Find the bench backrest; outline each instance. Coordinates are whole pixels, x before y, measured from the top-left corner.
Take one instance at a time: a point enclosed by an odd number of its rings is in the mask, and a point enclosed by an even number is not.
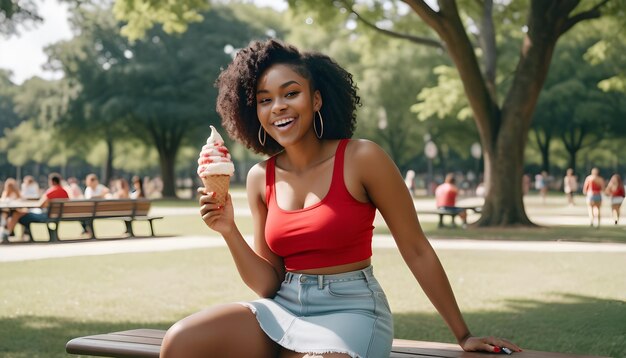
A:
[[[48,217],[52,219],[89,218],[124,217],[146,216],[150,210],[151,202],[149,199],[109,199],[77,200],[56,199],[50,201],[48,211]]]

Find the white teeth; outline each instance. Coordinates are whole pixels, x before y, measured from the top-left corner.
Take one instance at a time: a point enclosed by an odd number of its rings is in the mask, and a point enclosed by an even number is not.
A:
[[[280,126],[287,124],[293,121],[295,119],[293,118],[286,118],[277,121],[273,123],[273,125]]]

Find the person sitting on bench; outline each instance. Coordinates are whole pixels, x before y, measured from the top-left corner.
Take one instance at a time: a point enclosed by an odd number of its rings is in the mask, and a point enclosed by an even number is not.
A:
[[[69,199],[69,196],[67,192],[61,185],[62,176],[57,173],[51,173],[49,176],[49,188],[42,196],[39,200],[39,208],[32,209],[23,212],[17,211],[11,218],[7,224],[7,231],[11,232],[17,223],[18,222],[24,226],[24,232],[22,236],[22,241],[29,241],[30,239],[29,224],[35,222],[45,222],[47,218],[47,210],[49,199]]]
[[[458,189],[455,183],[455,178],[453,173],[448,173],[445,178],[444,183],[438,186],[435,191],[436,204],[438,209],[443,209],[457,215],[462,219],[464,228],[467,224],[467,214],[466,209],[462,208],[456,207],[456,198],[458,193]]]
[[[257,41],[239,51],[231,64],[218,77],[217,110],[228,133],[252,150],[270,157],[248,171],[246,190],[253,221],[254,245],[250,246],[238,228],[230,195],[223,204],[218,202],[214,192],[199,187],[200,215],[207,226],[222,235],[244,282],[259,296],[258,300],[219,305],[193,314],[175,323],[165,334],[160,351],[160,358],[197,357],[298,357],[322,356],[327,358],[390,357],[393,341],[393,319],[384,291],[375,277],[372,262],[373,223],[378,209],[384,218],[409,269],[446,322],[461,348],[467,351],[499,352],[504,348],[520,352],[518,346],[502,338],[473,336],[463,318],[441,263],[426,238],[417,218],[413,201],[400,173],[390,157],[376,143],[352,138],[359,99],[352,75],[327,56],[319,53],[301,53],[294,47],[271,39],[264,42]],[[216,147],[215,153],[228,153],[221,145]]]

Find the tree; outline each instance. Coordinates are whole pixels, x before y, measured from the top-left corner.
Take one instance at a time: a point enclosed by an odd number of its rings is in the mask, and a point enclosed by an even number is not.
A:
[[[307,10],[316,9],[321,15],[317,17],[322,19],[338,8],[367,26],[390,36],[433,47],[446,52],[458,70],[482,143],[487,192],[482,216],[478,224],[482,226],[530,225],[522,200],[522,179],[525,148],[536,103],[547,74],[554,49],[559,38],[580,22],[601,17],[601,11],[610,0],[585,1],[575,0],[548,1],[540,0],[529,0],[529,5],[525,2],[496,3],[492,0],[481,2],[461,2],[465,12],[461,13],[457,2],[453,0],[440,0],[436,7],[431,7],[426,1],[410,0],[403,1],[423,22],[413,21],[414,26],[407,26],[406,20],[402,21],[396,29],[394,21],[400,13],[396,1],[374,2],[362,2],[349,0],[329,2],[315,2],[303,0],[289,0],[290,6]],[[520,38],[520,54],[515,68],[503,83],[509,85],[500,98],[498,90],[496,24],[510,31],[519,23],[518,19],[527,5],[528,11],[526,25],[517,27]],[[432,32],[424,36],[407,33],[412,29],[421,30],[424,23],[437,34],[438,39],[432,36]],[[622,5],[615,8],[613,14],[624,18],[624,0],[613,0],[612,3]],[[494,10],[501,15],[501,21],[494,21]],[[478,46],[478,51],[468,33],[472,34]],[[391,18],[385,19],[384,14],[392,14]]]
[[[2,135],[4,129],[14,127],[20,122],[20,118],[15,111],[14,97],[18,86],[12,83],[10,79],[11,73],[8,71],[0,69],[0,135]]]
[[[519,22],[514,19],[520,15],[520,2],[501,4],[489,0],[482,2],[465,2],[461,3],[466,11],[462,14],[456,0],[440,0],[437,7],[431,7],[426,1],[404,0],[410,9],[436,33],[441,42],[433,37],[413,35],[394,30],[392,24],[381,22],[380,18],[371,21],[367,15],[385,14],[385,7],[376,2],[373,10],[355,1],[339,1],[341,6],[367,26],[396,37],[445,50],[458,70],[482,143],[487,192],[482,216],[477,225],[483,226],[530,225],[522,200],[523,155],[536,103],[547,74],[554,49],[559,38],[578,23],[601,16],[601,10],[609,0],[590,3],[578,1],[552,1],[530,0],[526,25],[517,31],[522,38],[519,57],[516,67],[506,82],[510,84],[500,100],[499,96],[496,67],[497,61],[496,23],[507,29]],[[291,0],[290,6],[316,6],[305,1]],[[502,17],[501,22],[494,21],[494,13],[497,9]],[[477,50],[466,28],[477,42]]]
[[[225,47],[240,48],[252,38],[264,35],[258,29],[240,22],[229,8],[214,6],[211,10],[202,14],[204,20],[190,25],[187,31],[182,34],[166,34],[162,28],[151,29],[145,38],[131,42],[119,35],[120,27],[107,10],[97,11],[81,16],[76,22],[82,25],[81,37],[59,46],[53,52],[53,63],[60,63],[67,76],[75,82],[77,92],[70,107],[72,115],[67,118],[66,128],[89,128],[90,133],[110,143],[109,156],[113,162],[113,140],[120,138],[136,138],[156,149],[164,187],[163,196],[175,197],[175,169],[180,148],[189,145],[197,150],[208,134],[208,124],[219,125],[219,119],[214,109],[216,93],[213,85],[221,67],[230,62],[230,54],[225,52]]]
[[[54,128],[66,107],[65,96],[66,86],[63,80],[48,81],[37,77],[33,77],[22,84],[13,96],[14,112],[20,119],[19,123],[13,127],[5,129],[2,144],[3,149],[7,151],[8,162],[15,166],[20,167],[28,163],[43,164],[54,166],[64,166],[70,154],[63,142],[55,139],[56,135]]]
[[[624,114],[620,104],[622,95],[612,92],[602,92],[597,86],[603,79],[618,75],[617,69],[607,63],[592,66],[583,59],[585,53],[592,45],[601,41],[603,23],[590,23],[581,25],[565,38],[555,52],[552,67],[540,96],[534,116],[532,130],[543,157],[542,170],[550,171],[550,143],[553,138],[561,140],[569,156],[569,167],[576,169],[576,155],[583,148],[597,145],[601,140],[624,135],[620,128]]]
[[[19,26],[24,24],[41,22],[43,20],[37,12],[35,1],[31,0],[23,0],[19,1],[15,0],[2,0],[0,3],[0,35],[8,36],[17,34]]]

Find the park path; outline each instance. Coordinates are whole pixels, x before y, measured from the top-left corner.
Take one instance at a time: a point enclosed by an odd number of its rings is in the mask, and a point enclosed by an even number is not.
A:
[[[4,245],[0,247],[0,262],[8,262],[66,257],[146,252],[156,252],[202,248],[225,247],[224,241],[219,236],[182,236],[175,237],[143,238],[66,243],[31,243]],[[593,243],[542,241],[514,241],[450,239],[429,239],[436,251],[445,250],[469,250],[523,252],[601,252],[626,253],[626,244],[612,243]],[[396,248],[393,238],[389,235],[375,235],[373,241],[373,248]],[[251,237],[246,237],[247,242],[251,242]]]
[[[222,247],[226,245],[218,235],[213,236],[192,236],[145,238],[80,242],[42,243],[20,243],[8,245],[0,245],[0,262],[23,261],[50,258],[141,252],[153,252],[201,248]],[[481,250],[519,252],[614,252],[621,253],[626,252],[626,244],[614,243],[595,243],[552,241],[528,241],[449,239],[429,239],[435,250]],[[565,206],[564,197],[549,197],[545,204],[539,202],[539,197],[525,197],[527,213],[533,222],[542,225],[587,225],[586,209],[581,197],[579,205],[572,207]],[[150,213],[159,216],[191,215],[199,213],[197,208],[172,208],[155,206]],[[390,235],[374,235],[373,248],[393,248],[396,244]],[[434,206],[434,200],[429,198],[414,200],[416,210],[431,210]],[[250,216],[250,210],[244,206],[235,206],[235,214],[239,216]],[[420,222],[437,222],[437,215],[419,215]],[[464,205],[475,205],[478,198],[465,199]],[[375,225],[379,225],[382,220],[378,214]],[[604,225],[610,225],[610,218],[605,218]],[[243,192],[237,193],[233,196],[246,196]],[[470,214],[470,222],[475,218]]]

